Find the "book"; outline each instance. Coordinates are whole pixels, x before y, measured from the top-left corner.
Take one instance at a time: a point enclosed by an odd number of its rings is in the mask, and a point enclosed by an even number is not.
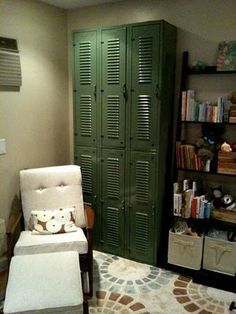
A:
[[[187,90],[187,94],[186,98],[187,96],[186,103],[186,119],[184,120],[188,121],[191,121],[191,109],[193,105],[194,107],[194,100],[195,94],[194,90]]]
[[[205,195],[200,195],[202,196],[199,196],[200,201],[198,202],[200,202],[199,205],[199,212],[197,213],[197,217],[195,218],[203,219],[204,217],[204,205],[205,207],[204,203],[205,199]]]
[[[187,93],[186,91],[182,91],[182,104],[181,117],[182,121],[185,121],[186,119],[186,107]]]
[[[192,189],[188,189],[184,191],[183,190],[182,207],[182,217],[185,218],[190,218],[191,216],[191,211],[193,195],[193,191]]]
[[[193,218],[197,218],[197,213],[199,213],[199,208],[200,200],[198,196],[194,196],[192,200],[191,211],[191,217]]]
[[[182,200],[182,194],[180,193],[174,193],[173,204],[173,215],[176,216],[181,216]]]
[[[223,41],[219,43],[218,51],[217,64],[217,71],[235,71],[236,69],[236,41]]]

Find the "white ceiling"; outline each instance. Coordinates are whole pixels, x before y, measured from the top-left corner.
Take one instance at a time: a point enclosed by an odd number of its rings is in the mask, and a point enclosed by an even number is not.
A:
[[[123,1],[121,0],[37,0],[39,1],[62,8],[66,9],[70,9],[82,7],[95,5],[105,3],[109,3]]]

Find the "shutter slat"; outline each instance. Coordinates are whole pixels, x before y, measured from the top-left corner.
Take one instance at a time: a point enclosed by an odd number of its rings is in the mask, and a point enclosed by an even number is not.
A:
[[[12,53],[5,51],[0,51],[0,85],[3,86],[22,86],[21,70],[20,57],[18,53]]]

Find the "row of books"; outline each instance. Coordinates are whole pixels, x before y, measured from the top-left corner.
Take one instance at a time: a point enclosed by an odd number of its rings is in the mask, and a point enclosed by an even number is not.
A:
[[[219,96],[216,103],[212,103],[208,102],[202,103],[195,99],[195,90],[188,90],[186,91],[182,91],[182,104],[181,117],[182,121],[186,121],[207,122],[220,123],[225,120],[224,116],[226,107],[228,102],[226,96]]]
[[[202,158],[197,155],[195,146],[190,144],[183,144],[179,141],[177,141],[176,144],[176,156],[177,166],[178,168],[196,170],[209,172],[210,170],[210,164],[211,160],[210,159],[205,162],[202,159]]]
[[[212,207],[212,203],[206,199],[206,195],[196,195],[196,182],[193,181],[191,187],[189,185],[189,180],[183,180],[183,189],[180,188],[180,183],[175,181],[173,188],[173,215],[184,218],[206,219],[210,218]]]

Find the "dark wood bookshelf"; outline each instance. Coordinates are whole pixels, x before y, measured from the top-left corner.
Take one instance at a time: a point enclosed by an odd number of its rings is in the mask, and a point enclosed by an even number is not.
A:
[[[190,66],[188,60],[189,55],[186,50],[183,54],[182,70],[180,86],[180,90],[176,123],[176,141],[185,143],[182,138],[182,131],[184,128],[189,129],[191,125],[197,129],[202,126],[202,133],[208,129],[212,132],[223,133],[227,129],[233,130],[236,123],[222,122],[182,121],[181,113],[182,109],[182,100],[181,102],[182,91],[187,90],[189,83],[194,84],[198,82],[189,82],[188,79],[190,75],[212,75],[209,79],[215,79],[213,75],[223,75],[225,78],[228,75],[236,74],[236,71],[217,71],[216,66],[207,66],[201,69],[197,69]],[[166,258],[166,268],[192,277],[194,282],[205,284],[213,287],[227,290],[232,292],[236,292],[236,277],[226,273],[224,274],[216,270],[216,271],[204,269],[202,263],[199,270],[176,265],[168,263],[168,247],[167,245],[164,251]],[[174,221],[179,218],[182,219],[187,220],[188,226],[200,234],[207,234],[210,228],[214,228],[231,232],[236,232],[236,226],[235,222],[227,218],[214,215],[207,219],[205,218],[183,218],[174,216],[171,209],[169,212],[169,229],[173,228]],[[174,156],[172,175],[173,182],[177,182],[182,178],[189,178],[194,177],[211,182],[215,182],[218,180],[229,181],[235,178],[236,174],[226,173],[217,173],[217,156],[215,156],[215,163],[209,172],[186,168],[177,167],[177,163],[176,156]],[[209,196],[207,190],[205,195]],[[168,235],[167,237],[167,244],[168,246]]]

